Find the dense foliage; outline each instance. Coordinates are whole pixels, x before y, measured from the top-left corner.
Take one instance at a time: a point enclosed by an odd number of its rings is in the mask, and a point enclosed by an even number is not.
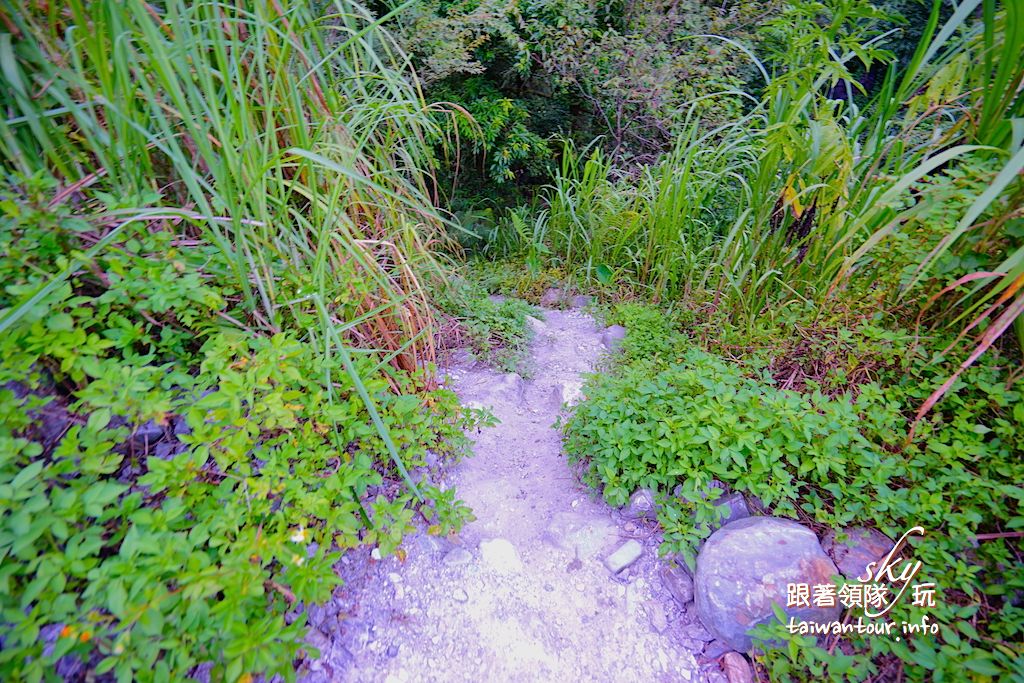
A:
[[[385,54],[389,39],[360,6],[340,1],[320,17],[299,3],[283,12],[267,4],[74,2],[33,8],[2,5],[0,147],[3,151],[0,229],[0,415],[0,679],[33,681],[77,671],[129,680],[182,680],[203,664],[215,680],[250,680],[257,674],[295,675],[305,630],[301,605],[328,599],[339,580],[332,564],[349,548],[367,544],[383,555],[394,552],[417,516],[439,535],[457,530],[469,515],[465,505],[421,476],[415,486],[407,469],[424,465],[427,454],[459,456],[478,413],[461,409],[452,393],[434,388],[432,312],[423,289],[439,272],[424,244],[444,234],[426,196],[433,120],[400,59]]]
[[[567,454],[573,459],[586,461],[588,476],[612,505],[623,505],[635,489],[645,487],[659,493],[659,520],[665,532],[665,551],[678,554],[692,564],[696,549],[723,511],[716,506],[724,484],[751,497],[772,514],[793,517],[824,529],[869,523],[897,539],[910,524],[922,524],[929,534],[914,547],[914,557],[924,563],[924,579],[942,587],[943,602],[938,610],[902,607],[891,618],[918,622],[923,614],[941,621],[943,638],[900,643],[883,637],[848,640],[830,656],[814,647],[814,638],[789,637],[801,647],[768,653],[763,661],[778,681],[807,675],[858,680],[892,673],[890,656],[903,658],[913,679],[960,680],[963,666],[981,674],[1022,675],[1019,654],[1012,645],[1024,635],[1024,607],[1016,593],[1024,582],[1011,537],[977,542],[980,535],[1024,528],[1024,407],[1019,391],[1005,387],[997,358],[962,377],[941,412],[930,417],[910,444],[904,444],[908,419],[945,368],[931,366],[923,350],[875,328],[844,330],[842,335],[889,348],[876,380],[834,394],[810,379],[802,392],[786,389],[758,353],[745,354],[740,364],[701,349],[692,336],[693,323],[672,322],[655,309],[631,305],[618,308],[611,318],[628,326],[623,361],[613,372],[595,377],[585,389],[587,399],[565,424]],[[872,657],[856,657],[852,646],[870,651]],[[871,357],[860,349],[855,364]]]
[[[579,0],[532,0],[512,3],[475,0],[429,0],[397,15],[396,36],[416,67],[429,99],[452,103],[470,112],[474,118],[441,117],[462,140],[463,153],[450,161],[453,171],[442,175],[444,190],[452,192],[457,207],[498,201],[499,206],[523,197],[521,190],[545,182],[554,171],[552,134],[586,145],[597,137],[600,146],[625,166],[654,161],[676,136],[675,129],[689,114],[699,114],[711,128],[739,115],[743,99],[738,91],[755,72],[735,44],[708,36],[712,33],[736,41],[758,42],[756,24],[773,15],[780,3],[747,2],[723,3],[688,0],[684,2],[596,3]]]

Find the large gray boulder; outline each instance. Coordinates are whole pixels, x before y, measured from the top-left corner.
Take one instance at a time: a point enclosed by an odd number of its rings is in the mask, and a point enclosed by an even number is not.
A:
[[[753,644],[748,631],[757,625],[774,621],[773,602],[783,609],[790,618],[826,624],[839,618],[840,605],[830,608],[817,606],[787,607],[787,584],[809,584],[812,595],[814,585],[833,584],[832,577],[839,572],[823,551],[814,533],[794,521],[771,517],[747,517],[727,524],[710,536],[697,557],[694,591],[697,613],[701,621],[710,632],[740,652],[749,651]]]

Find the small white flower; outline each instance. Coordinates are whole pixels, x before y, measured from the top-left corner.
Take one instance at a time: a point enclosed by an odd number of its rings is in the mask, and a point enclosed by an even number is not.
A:
[[[305,558],[302,558],[304,557],[298,555],[294,555],[292,559],[293,564],[297,565],[295,566],[300,566],[304,564]]]
[[[292,542],[299,543],[304,543],[307,539],[308,534],[306,529],[300,527],[294,531],[290,538]]]

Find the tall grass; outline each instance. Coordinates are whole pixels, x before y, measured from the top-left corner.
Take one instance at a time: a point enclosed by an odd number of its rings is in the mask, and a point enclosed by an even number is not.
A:
[[[553,251],[568,265],[581,266],[585,275],[602,280],[629,279],[647,288],[655,299],[691,289],[711,264],[715,239],[739,207],[751,201],[744,170],[756,161],[750,142],[743,130],[748,121],[743,119],[707,132],[695,122],[688,123],[678,137],[674,149],[656,165],[642,168],[639,172],[609,180],[614,171],[609,160],[597,149],[582,159],[570,145],[563,151],[563,167],[549,193],[549,230]]]
[[[999,241],[1020,213],[1024,159],[1024,100],[1019,89],[1024,78],[1024,8],[1020,3],[973,0],[959,4],[948,21],[939,27],[939,0],[934,0],[931,18],[912,60],[901,72],[891,64],[878,94],[861,107],[853,96],[839,102],[826,96],[839,82],[852,82],[852,63],[886,61],[884,15],[858,0],[835,0],[824,5],[833,12],[810,15],[804,7],[792,4],[775,23],[786,49],[775,57],[773,75],[760,61],[756,64],[766,80],[762,97],[746,117],[703,135],[695,124],[684,129],[673,152],[635,177],[621,180],[597,152],[580,165],[573,156],[548,193],[554,252],[563,263],[580,265],[591,278],[601,270],[648,288],[656,298],[677,296],[702,288],[735,320],[747,326],[791,303],[812,303],[824,308],[842,300],[852,275],[869,273],[895,233],[910,228],[933,203],[917,194],[922,183],[951,167],[981,158],[996,160],[991,186],[970,199],[952,226],[920,261],[912,278],[888,294],[894,301],[914,296],[926,301],[933,289],[923,289],[944,253],[968,248],[965,237],[981,233],[990,243]],[[965,332],[990,316],[993,322],[976,342],[982,351],[1018,317],[1024,305],[1024,252],[1019,247],[989,269],[991,277],[968,275],[963,280],[973,286],[948,318],[962,323],[974,317]]]
[[[369,11],[352,0],[331,2],[323,15],[306,3],[175,1],[158,4],[74,0],[33,6],[4,2],[0,11],[0,107],[0,148],[8,191],[14,192],[20,178],[52,173],[61,183],[53,202],[77,196],[98,247],[171,221],[188,236],[216,245],[223,257],[210,274],[234,283],[241,295],[242,319],[226,316],[235,325],[257,331],[299,330],[326,353],[350,354],[347,345],[377,351],[397,369],[412,371],[433,359],[431,312],[421,282],[439,272],[430,249],[446,236],[427,192],[434,122],[403,56]],[[2,313],[1,325],[8,326],[44,298],[46,289],[75,270],[71,267],[51,272],[23,302]],[[113,207],[94,201],[101,190],[119,201]],[[375,419],[382,437],[390,444],[386,429]],[[404,475],[400,458],[392,445],[392,456]],[[372,399],[361,391],[373,415]]]

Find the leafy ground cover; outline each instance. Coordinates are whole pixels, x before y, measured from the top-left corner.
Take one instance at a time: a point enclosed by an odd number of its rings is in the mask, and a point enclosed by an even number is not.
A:
[[[723,511],[715,505],[721,493],[713,480],[755,498],[771,514],[796,518],[822,530],[866,523],[899,538],[910,520],[930,530],[926,541],[914,545],[914,557],[924,563],[926,579],[943,588],[944,606],[926,614],[942,623],[941,638],[911,643],[861,637],[816,647],[814,638],[790,636],[789,650],[769,649],[760,662],[775,680],[810,677],[857,680],[894,675],[901,659],[910,678],[958,680],[964,671],[1010,677],[1020,675],[1020,660],[1012,643],[1020,637],[1024,609],[1015,593],[1024,582],[1013,537],[1024,524],[1021,489],[1024,409],[1018,389],[1006,386],[1004,358],[995,357],[963,374],[943,408],[930,416],[908,443],[907,426],[914,412],[949,367],[936,367],[925,352],[886,338],[891,364],[874,366],[878,373],[869,381],[818,382],[805,377],[799,391],[784,387],[785,371],[780,374],[755,352],[728,359],[709,351],[689,333],[692,328],[653,308],[631,304],[615,308],[610,318],[628,326],[623,359],[612,372],[594,377],[585,389],[587,399],[564,425],[569,458],[586,461],[590,480],[611,504],[621,505],[641,486],[659,493],[665,552],[676,553],[692,564],[697,546]],[[870,345],[873,331],[843,329],[840,336]],[[893,618],[918,623],[925,611],[904,607]],[[841,374],[844,358],[832,365]]]
[[[440,309],[454,319],[459,337],[452,342],[453,346],[468,347],[476,359],[506,372],[516,372],[525,376],[530,374],[527,359],[529,343],[533,337],[533,331],[527,322],[527,317],[543,318],[542,312],[522,299],[500,295],[490,295],[483,285],[471,279],[456,278],[434,296]]]

